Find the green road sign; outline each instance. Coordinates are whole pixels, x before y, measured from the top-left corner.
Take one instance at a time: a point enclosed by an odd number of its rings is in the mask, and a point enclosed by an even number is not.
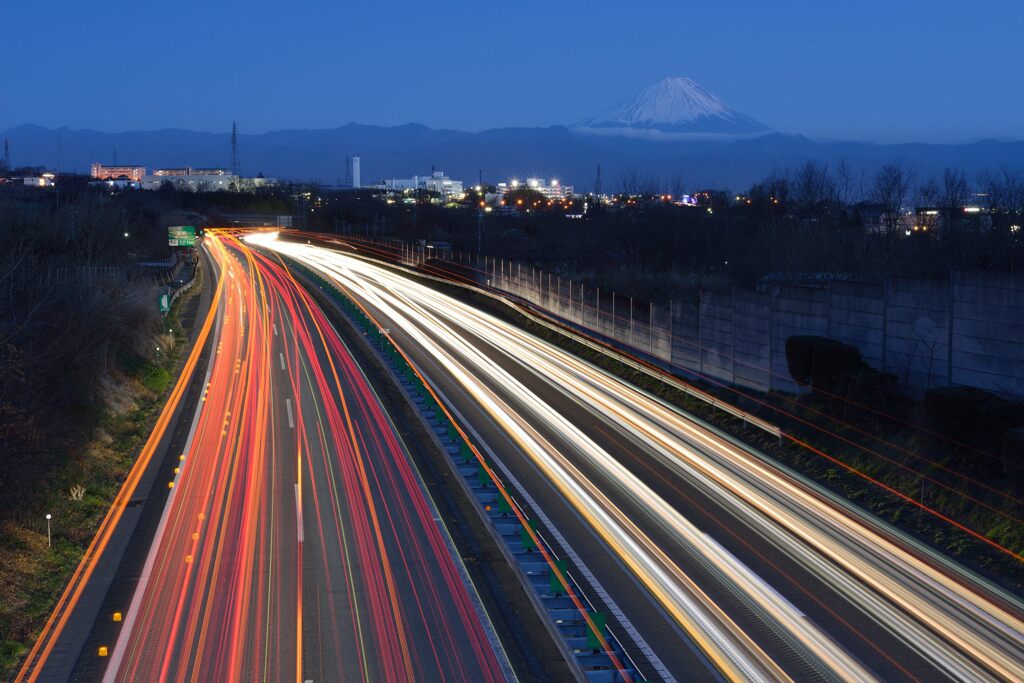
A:
[[[196,228],[193,226],[170,226],[168,229],[168,242],[170,246],[194,247],[196,243]]]
[[[162,314],[169,312],[170,306],[170,297],[168,293],[160,293],[158,301],[159,309]]]

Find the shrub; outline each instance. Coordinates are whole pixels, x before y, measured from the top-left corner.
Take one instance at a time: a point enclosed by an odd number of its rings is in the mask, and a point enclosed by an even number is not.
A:
[[[850,345],[828,338],[817,336],[805,336],[793,335],[786,340],[786,353],[789,370],[795,382],[801,386],[811,386],[812,388],[832,392],[849,376],[865,367],[858,349]]]
[[[1010,401],[992,393],[972,387],[939,387],[928,391],[925,396],[925,408],[932,429],[968,445],[976,446],[995,452],[1007,432],[1024,425],[1024,404]]]

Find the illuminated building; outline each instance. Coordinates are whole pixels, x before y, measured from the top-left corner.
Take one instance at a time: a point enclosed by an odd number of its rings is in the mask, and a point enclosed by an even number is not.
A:
[[[435,171],[429,176],[416,176],[406,179],[394,179],[384,180],[375,187],[382,190],[399,192],[403,191],[424,190],[436,192],[443,196],[463,195],[464,189],[463,182],[446,177],[442,171]]]
[[[98,163],[93,163],[91,167],[91,177],[100,180],[114,180],[122,178],[138,182],[146,175],[146,171],[145,167],[132,165],[116,165],[108,166]]]
[[[226,169],[195,169],[187,166],[182,168],[158,169],[154,170],[152,175],[158,177],[181,177],[194,175],[203,176],[224,176],[231,175]]]
[[[496,194],[503,197],[507,192],[518,189],[525,188],[539,192],[550,200],[559,200],[571,199],[574,195],[574,186],[561,183],[557,180],[549,180],[542,178],[527,178],[524,183],[514,179],[507,183],[498,183]]]

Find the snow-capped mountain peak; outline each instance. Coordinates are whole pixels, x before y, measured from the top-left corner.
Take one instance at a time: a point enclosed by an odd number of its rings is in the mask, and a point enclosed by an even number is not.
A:
[[[690,78],[682,77],[667,77],[649,86],[630,99],[589,120],[579,123],[582,127],[602,128],[652,129],[667,132],[746,134],[767,131],[767,126],[735,110]]]

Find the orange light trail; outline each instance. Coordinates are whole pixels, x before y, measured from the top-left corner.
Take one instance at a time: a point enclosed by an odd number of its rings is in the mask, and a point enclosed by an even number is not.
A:
[[[358,365],[321,310],[278,262],[252,252],[230,234],[211,231],[204,244],[217,267],[217,290],[201,339],[213,332],[210,366],[189,439],[168,501],[105,674],[109,681],[320,680],[334,676],[364,680],[503,680],[507,676],[481,614],[474,605],[401,439]],[[84,559],[81,573],[53,618],[52,636],[40,640],[19,680],[34,680],[93,569]],[[193,354],[136,470],[143,471],[195,369],[201,344]],[[100,551],[108,536],[96,536]]]

